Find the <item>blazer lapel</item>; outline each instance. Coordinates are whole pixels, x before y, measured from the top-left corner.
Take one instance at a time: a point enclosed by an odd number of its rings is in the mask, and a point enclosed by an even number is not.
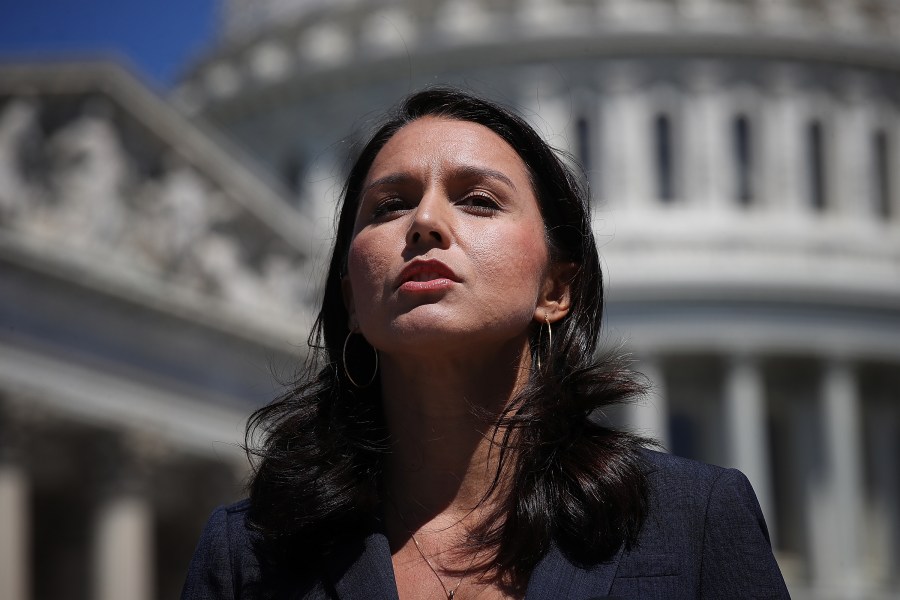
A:
[[[622,545],[611,559],[599,564],[582,567],[577,566],[567,559],[555,543],[537,565],[530,578],[524,600],[556,600],[560,598],[571,600],[593,600],[603,598],[608,596],[623,550]]]
[[[337,597],[343,600],[365,599],[380,600],[399,600],[388,541],[382,532],[374,532],[356,544],[348,545],[343,553],[336,560],[331,562],[329,571]]]
[[[329,564],[329,572],[337,597],[343,600],[370,599],[375,600],[399,600],[388,541],[383,533],[375,532],[353,544],[348,544],[342,553]],[[597,600],[608,596],[619,563],[623,553],[622,546],[610,560],[598,564],[580,567],[572,564],[554,543],[536,566],[529,580],[524,600],[557,600],[562,597],[571,600]]]

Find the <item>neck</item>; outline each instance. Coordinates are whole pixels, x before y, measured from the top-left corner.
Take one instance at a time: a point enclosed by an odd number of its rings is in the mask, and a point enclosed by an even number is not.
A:
[[[406,516],[407,526],[416,529],[442,515],[457,521],[472,513],[485,497],[497,473],[503,431],[495,431],[496,420],[524,384],[529,365],[528,345],[519,343],[493,354],[490,359],[478,358],[441,359],[383,356],[381,378],[385,416],[392,439],[392,449],[387,459],[385,485],[395,504]]]

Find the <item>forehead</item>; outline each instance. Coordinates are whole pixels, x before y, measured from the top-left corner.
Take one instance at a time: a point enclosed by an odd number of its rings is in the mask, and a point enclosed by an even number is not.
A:
[[[501,170],[511,177],[529,180],[527,167],[514,149],[502,138],[487,127],[477,123],[440,117],[427,116],[405,125],[386,143],[376,156],[365,179],[369,181],[395,171],[406,171],[422,169],[442,171],[455,167],[477,166]]]

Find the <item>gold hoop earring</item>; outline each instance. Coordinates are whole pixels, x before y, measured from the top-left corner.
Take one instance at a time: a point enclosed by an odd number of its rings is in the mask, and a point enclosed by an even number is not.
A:
[[[548,333],[548,349],[552,349],[552,329],[548,314],[545,314],[545,322]],[[540,341],[543,335],[539,334],[539,343],[537,359],[537,364],[539,370],[542,366],[540,356]],[[543,325],[542,325],[540,330],[541,334],[543,330]]]
[[[360,389],[366,388],[372,384],[377,376],[379,365],[379,361],[377,349],[373,348],[375,360],[375,367],[372,375],[368,382],[361,386],[351,375],[347,367],[347,360],[346,355],[348,343],[351,337],[356,332],[350,331],[347,335],[343,345],[342,358],[343,368],[346,376],[353,386]]]

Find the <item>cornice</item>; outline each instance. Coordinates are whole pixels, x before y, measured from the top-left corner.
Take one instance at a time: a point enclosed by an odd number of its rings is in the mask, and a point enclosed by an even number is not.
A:
[[[217,113],[245,109],[268,94],[287,94],[289,101],[407,74],[411,71],[434,73],[483,67],[558,61],[693,56],[805,62],[893,72],[900,70],[900,39],[893,30],[900,26],[900,17],[879,20],[862,13],[863,3],[853,2],[849,14],[829,8],[815,20],[786,15],[765,16],[759,7],[746,19],[728,19],[712,10],[707,18],[696,11],[671,9],[652,19],[618,15],[611,9],[578,5],[561,8],[552,3],[531,2],[530,14],[514,7],[509,13],[490,12],[483,7],[473,13],[468,34],[433,15],[429,21],[401,2],[320,10],[243,39],[230,39],[199,63],[175,94],[195,111]],[[304,43],[326,29],[340,56],[329,61],[305,48]]]

